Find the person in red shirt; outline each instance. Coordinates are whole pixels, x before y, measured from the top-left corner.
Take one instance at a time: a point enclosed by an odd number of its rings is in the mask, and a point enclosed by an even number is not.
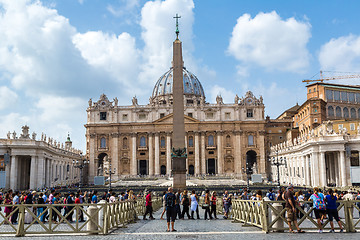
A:
[[[146,209],[145,213],[143,217],[143,220],[147,220],[146,217],[146,216],[149,212],[150,218],[151,220],[155,219],[152,214],[153,212],[152,204],[151,193],[152,193],[150,189],[146,197]]]

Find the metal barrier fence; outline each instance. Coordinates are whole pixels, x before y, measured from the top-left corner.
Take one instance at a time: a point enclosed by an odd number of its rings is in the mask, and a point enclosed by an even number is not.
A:
[[[5,205],[0,205],[1,209],[7,207],[12,209],[8,216],[5,216],[3,212],[0,212],[0,235],[7,235],[24,236],[30,234],[94,234],[107,234],[111,231],[121,227],[125,227],[128,223],[135,222],[138,216],[145,214],[145,199],[140,199],[136,201],[129,201],[110,203],[101,200],[98,204],[33,204]],[[158,197],[153,197],[152,204],[154,211],[158,210],[162,205],[162,199]],[[18,220],[16,224],[9,220],[13,217]],[[61,210],[66,208],[67,210],[63,215]],[[44,221],[46,217],[49,221]]]
[[[247,200],[232,200],[232,219],[236,222],[244,223],[244,226],[253,226],[261,228],[266,233],[273,231],[276,232],[281,232],[289,229],[286,217],[286,210],[284,207],[285,201],[263,201]],[[342,225],[347,232],[354,232],[360,229],[360,210],[359,206],[360,200],[351,200],[347,201],[343,200],[344,201],[337,201],[338,205],[337,211],[338,210]],[[319,228],[315,218],[313,218],[314,212],[313,203],[308,201],[302,201],[302,206],[297,205],[296,208],[298,212],[299,216],[297,220],[300,228],[306,230],[318,230]],[[331,229],[328,218],[322,224],[322,229]],[[359,218],[354,218],[355,213],[359,213]],[[338,225],[335,222],[334,225]]]

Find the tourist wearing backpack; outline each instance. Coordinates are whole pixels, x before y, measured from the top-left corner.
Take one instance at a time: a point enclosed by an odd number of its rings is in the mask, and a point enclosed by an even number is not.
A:
[[[343,232],[343,228],[339,217],[336,203],[337,199],[337,198],[334,194],[333,190],[329,188],[328,195],[325,196],[326,205],[328,217],[330,224],[331,228],[330,232],[333,233],[335,232],[333,220],[335,218],[340,228],[340,232]]]
[[[319,191],[318,187],[314,188],[314,192],[311,196],[310,198],[313,202],[313,205],[315,216],[317,220],[319,231],[319,233],[322,233],[323,231],[322,225],[323,221],[324,216],[325,218],[326,212],[326,206],[324,200],[324,195],[320,192]]]
[[[188,191],[186,190],[184,190],[182,199],[181,203],[183,207],[181,215],[181,218],[184,219],[185,214],[186,212],[186,214],[189,220],[190,219],[191,219],[189,212],[190,200],[189,201]]]
[[[272,189],[273,188],[270,188],[268,193],[266,195],[267,199],[268,197],[270,201],[275,201],[275,194]]]
[[[170,232],[170,221],[171,223],[171,231],[173,232],[177,231],[174,229],[174,225],[176,217],[176,209],[175,205],[176,197],[171,186],[168,188],[168,192],[165,196],[166,209],[167,223],[167,232]]]

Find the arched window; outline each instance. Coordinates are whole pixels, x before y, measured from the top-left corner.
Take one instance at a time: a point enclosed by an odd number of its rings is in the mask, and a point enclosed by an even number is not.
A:
[[[123,139],[123,149],[127,149],[128,147],[128,140],[125,136]]]
[[[231,138],[228,134],[226,137],[226,147],[231,147]]]
[[[144,136],[143,135],[140,139],[140,147],[146,147],[146,140]]]
[[[350,112],[352,120],[353,119],[357,118],[356,117],[356,110],[353,108],[351,108]]]
[[[345,107],[344,106],[343,111],[344,118],[349,118],[349,111],[347,107]]]
[[[166,175],[166,166],[164,165],[162,165],[160,169],[160,174],[162,175]]]
[[[254,144],[254,139],[253,135],[249,135],[248,138],[248,146],[253,146]]]
[[[331,106],[329,106],[328,109],[328,115],[329,117],[333,117],[334,115],[334,108]]]
[[[189,136],[189,147],[193,147],[194,145],[193,141],[193,137],[191,136]]]
[[[338,105],[336,108],[336,117],[337,117],[341,118],[342,116],[341,109]]]
[[[100,148],[106,148],[106,140],[104,137],[100,139]]]
[[[214,136],[213,135],[209,135],[208,138],[208,146],[214,146]]]
[[[160,147],[163,148],[165,147],[165,139],[166,138],[162,137],[160,139]]]

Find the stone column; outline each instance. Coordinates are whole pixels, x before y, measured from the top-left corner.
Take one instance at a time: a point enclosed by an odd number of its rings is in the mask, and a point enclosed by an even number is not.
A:
[[[234,145],[233,145],[235,150],[234,163],[234,170],[235,176],[242,176],[241,156],[241,145],[240,141],[241,141],[240,133],[241,132],[237,131],[235,133],[235,138]]]
[[[133,134],[131,137],[131,153],[130,170],[130,174],[134,176],[137,175],[138,170],[136,169],[138,168],[137,163],[137,159],[136,152],[137,154],[136,143],[136,134]]]
[[[10,179],[10,188],[14,190],[18,189],[18,178],[21,177],[18,173],[18,157],[14,155],[11,156],[11,160]]]
[[[46,171],[45,170],[45,160],[43,156],[39,156],[37,160],[38,160],[37,164],[38,166],[37,181],[37,185],[36,187],[42,188],[45,184]]]
[[[346,186],[346,171],[345,166],[346,168],[345,159],[345,151],[341,150],[343,151],[340,151],[340,164],[341,186],[344,187]]]
[[[204,131],[201,135],[201,174],[206,174],[206,157],[205,159],[206,152],[205,133]]]
[[[88,182],[91,183],[89,184],[94,183],[94,177],[97,176],[98,169],[97,168],[97,164],[96,160],[98,156],[95,156],[96,144],[96,135],[94,134],[89,134],[88,132],[87,137],[89,140],[89,167]],[[52,167],[55,163],[54,164],[54,159],[51,159],[51,165]],[[52,184],[54,177],[53,172],[52,174],[52,178],[50,184]]]
[[[259,172],[265,179],[267,176],[266,166],[265,151],[265,130],[263,131],[259,131],[259,136],[257,141],[260,150],[260,154],[259,159],[260,161],[258,165],[259,167]]]
[[[341,186],[340,179],[341,179],[340,177],[340,173],[339,168],[340,170],[339,163],[339,153],[337,152],[333,152],[334,163],[335,173],[335,179],[336,185],[337,187]]]
[[[345,156],[345,172],[346,176],[345,174],[346,178],[345,176],[346,182],[346,186],[350,186],[352,185],[351,181],[350,168],[351,170],[350,158],[350,154],[349,157],[346,153]]]
[[[320,186],[322,186],[323,187],[327,185],[326,182],[326,167],[325,156],[325,152],[320,152],[319,166],[320,174]]]
[[[120,134],[116,132],[111,134],[112,141],[111,152],[111,157],[112,171],[116,170],[114,175],[113,173],[112,180],[117,180],[119,177],[120,170],[119,161],[119,151],[118,153],[119,145],[119,140]]]
[[[187,157],[189,155],[188,143],[186,142],[188,142],[187,138],[187,134],[185,134],[185,145],[186,151]],[[188,173],[189,167],[189,161],[188,157],[186,159],[186,173]]]
[[[200,148],[199,144],[200,146],[199,137],[199,132],[195,132],[195,140],[194,138],[195,142],[195,175],[199,175],[200,173]]]
[[[217,158],[218,170],[217,174],[220,175],[224,174],[223,173],[223,169],[224,161],[222,150],[223,150],[222,139],[222,132],[217,132]]]
[[[160,164],[159,153],[160,155],[159,146],[159,133],[155,133],[155,175],[160,175]]]
[[[172,170],[171,165],[171,138],[169,133],[167,133],[166,138],[166,172],[169,177],[171,174],[171,168]]]
[[[149,149],[149,175],[152,176],[154,175],[154,163],[153,154],[154,156],[153,151],[153,134],[151,133],[149,133],[149,145],[148,143]]]
[[[314,174],[312,175],[314,180],[314,182],[313,186],[320,186],[320,176],[319,172],[320,168],[319,163],[319,156],[318,158],[319,153],[318,152],[314,152],[312,155],[313,169]]]
[[[30,169],[31,167],[30,174],[30,189],[35,189],[37,186],[38,167],[37,164],[37,157],[35,156],[31,156],[31,162]]]
[[[305,173],[304,179],[304,181],[305,179],[304,184],[307,186],[311,185],[309,183],[310,178],[309,173],[309,166],[308,155],[304,155],[303,157],[304,165],[304,175]]]
[[[10,179],[11,160],[7,165],[6,163],[5,169],[6,177],[5,175],[6,179],[6,183],[5,188],[9,189],[10,187],[10,181],[11,177]]]

